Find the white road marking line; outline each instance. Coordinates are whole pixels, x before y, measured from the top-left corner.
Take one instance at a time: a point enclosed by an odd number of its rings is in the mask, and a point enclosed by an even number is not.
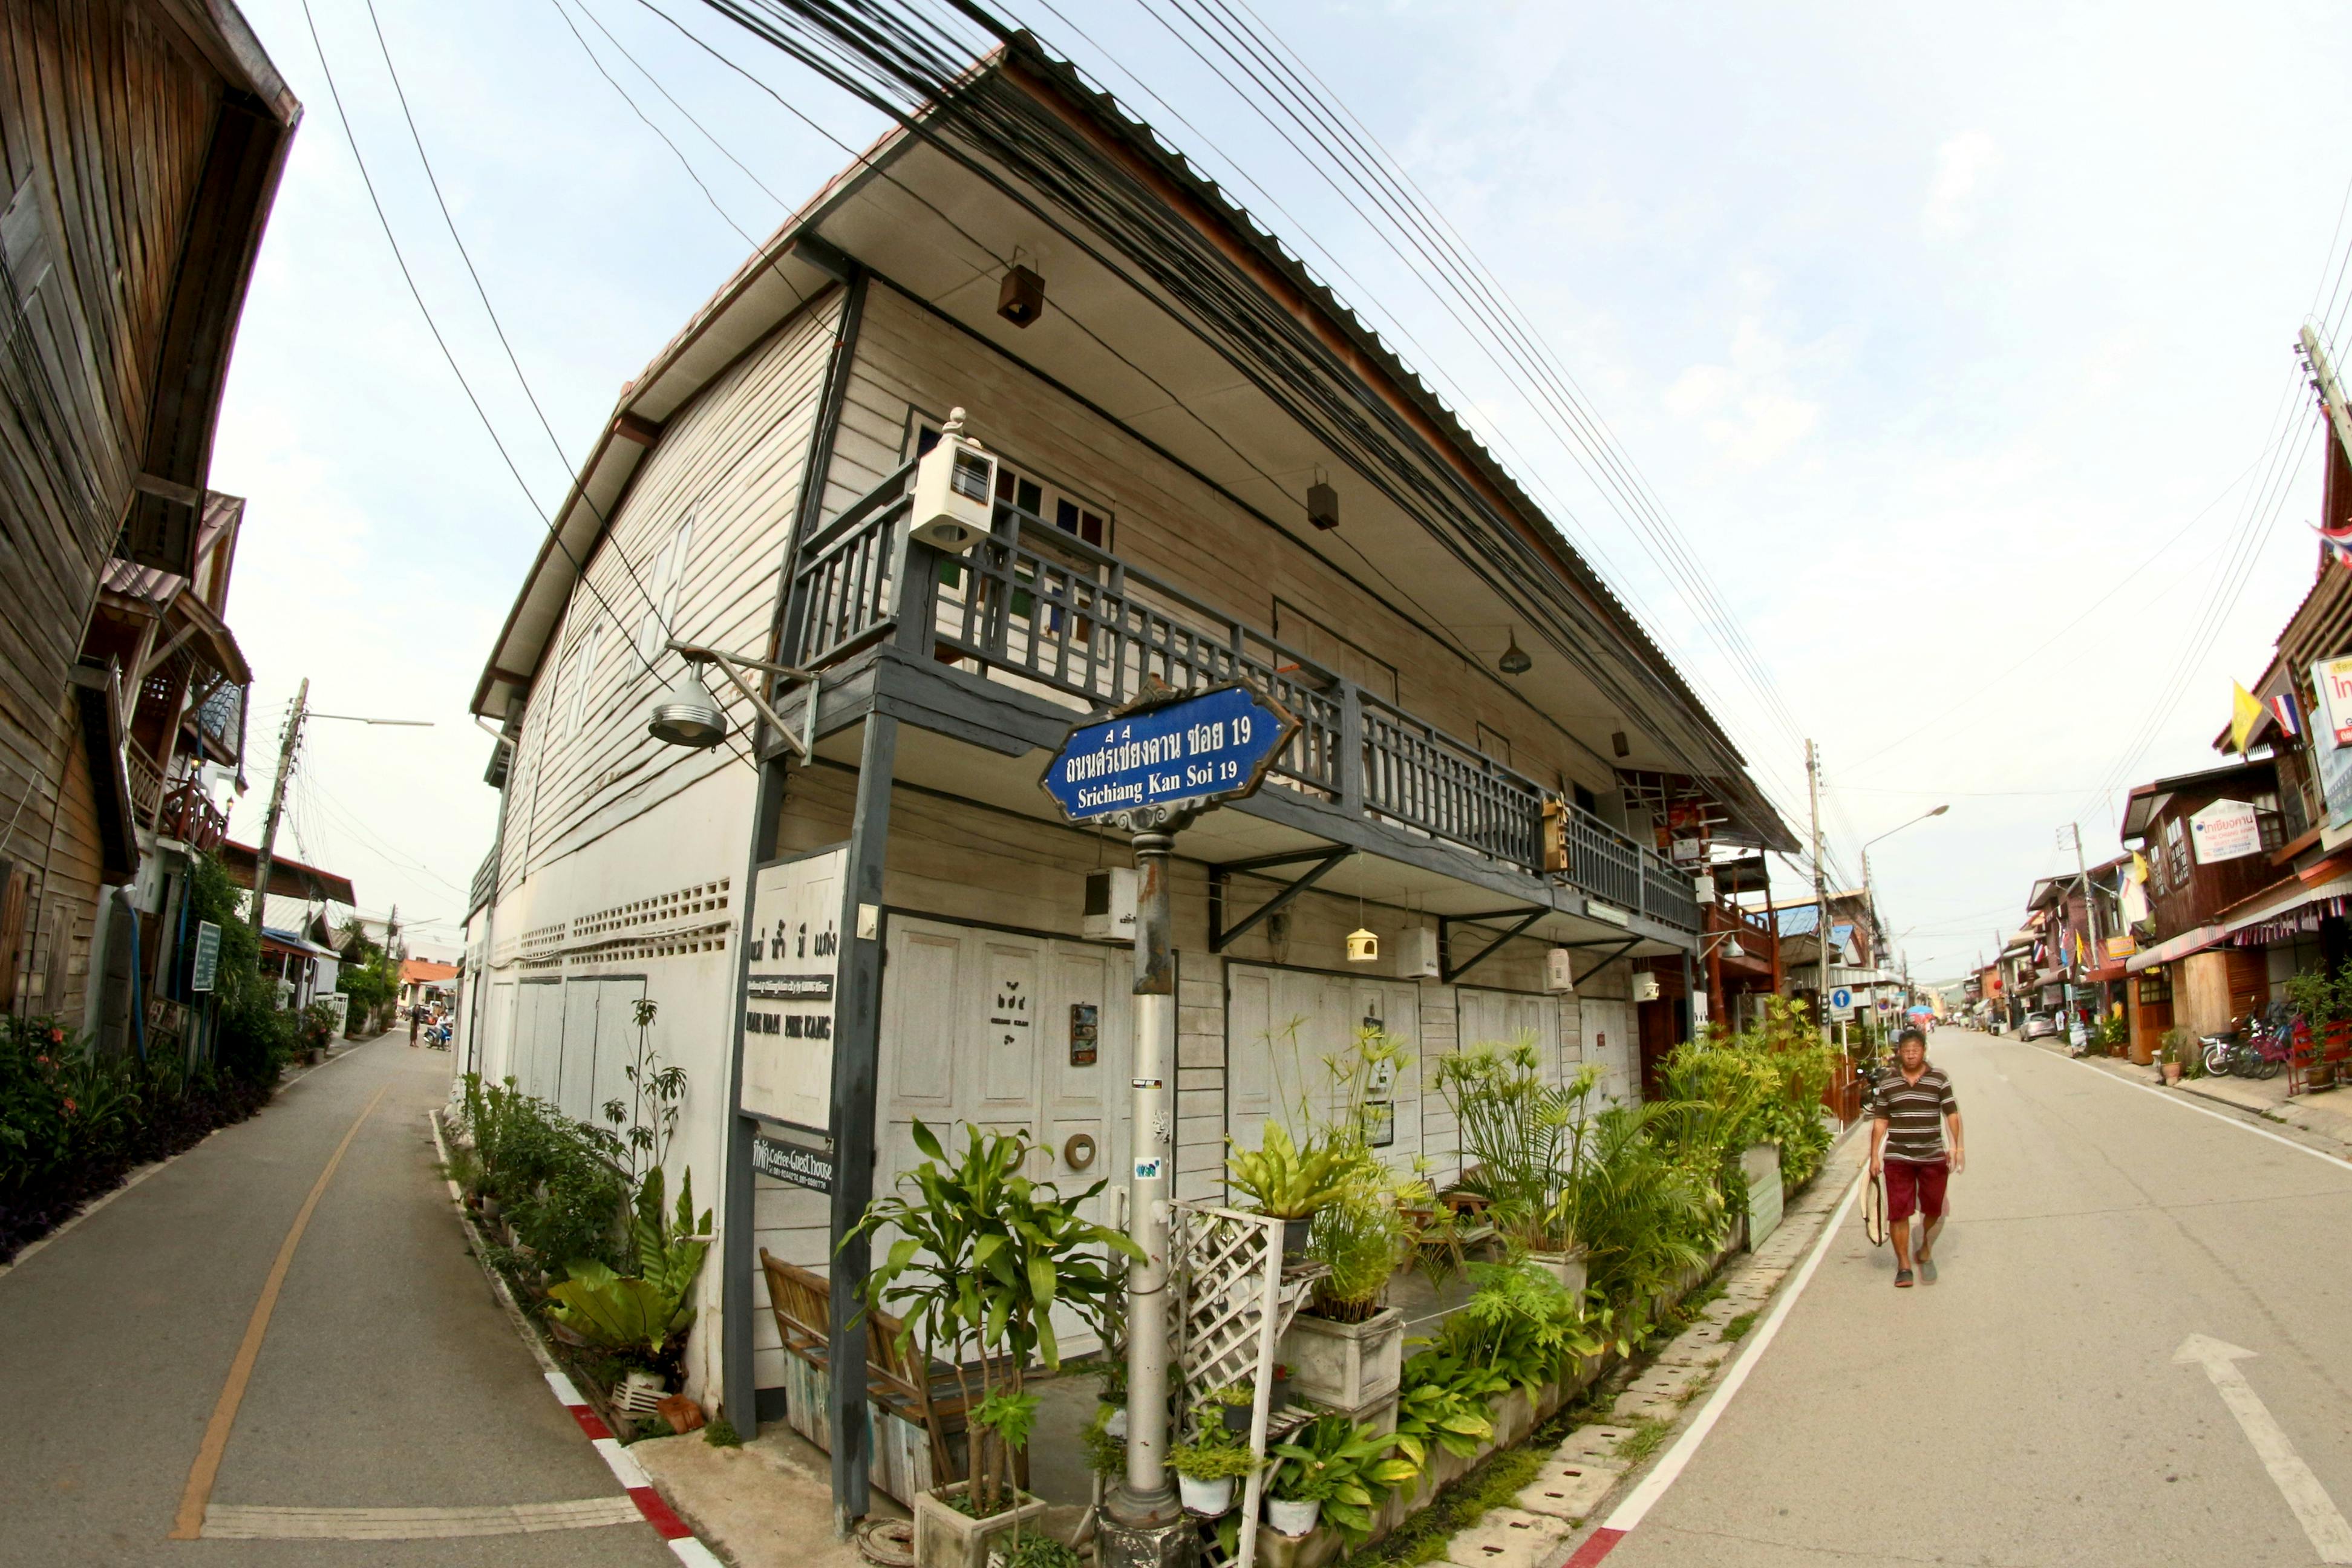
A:
[[[614,1437],[593,1439],[592,1445],[600,1454],[624,1487],[630,1489],[650,1489],[653,1483],[640,1463]]]
[[[2194,1332],[2184,1341],[2171,1358],[2176,1364],[2200,1364],[2241,1426],[2323,1563],[2352,1564],[2352,1529],[2236,1364],[2258,1353]]]
[[[641,1516],[634,1501],[625,1496],[562,1502],[469,1507],[369,1508],[286,1507],[213,1504],[207,1509],[202,1533],[207,1539],[418,1540],[519,1534],[638,1522]]]
[[[1746,1352],[1736,1361],[1703,1409],[1646,1477],[1611,1514],[1603,1528],[1621,1533],[1631,1531],[1676,1481],[1754,1369],[1818,1268],[1831,1244],[1835,1240],[1866,1176],[1866,1166],[1858,1172],[1821,1233],[1801,1269],[1751,1337]]]
[[[724,1563],[711,1550],[697,1538],[689,1536],[669,1541],[668,1545],[680,1561],[690,1568],[725,1568]]]
[[[2261,1137],[2347,1170],[2352,1170],[2352,1162],[2323,1152],[2265,1130],[2250,1126],[2237,1118],[2203,1106],[2193,1105],[2148,1085],[2136,1083],[2093,1066],[2088,1062],[2069,1058],[2064,1059],[2091,1072],[2100,1079],[2156,1097],[2162,1102],[2188,1111],[2207,1116],[2255,1136]]]

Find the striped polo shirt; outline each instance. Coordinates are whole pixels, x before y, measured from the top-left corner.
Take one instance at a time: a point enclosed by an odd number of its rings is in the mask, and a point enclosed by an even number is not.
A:
[[[1886,1159],[1910,1163],[1929,1163],[1948,1159],[1942,1119],[1958,1109],[1949,1078],[1939,1068],[1929,1064],[1916,1082],[1907,1081],[1899,1068],[1889,1068],[1879,1075],[1873,1092],[1872,1116],[1889,1124],[1882,1155]]]

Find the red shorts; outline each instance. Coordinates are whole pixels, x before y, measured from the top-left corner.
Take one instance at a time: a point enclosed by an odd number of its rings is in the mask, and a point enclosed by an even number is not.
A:
[[[1890,1223],[1904,1223],[1916,1211],[1931,1223],[1942,1216],[1949,1170],[1948,1161],[1916,1163],[1886,1158],[1883,1163],[1887,1217]]]

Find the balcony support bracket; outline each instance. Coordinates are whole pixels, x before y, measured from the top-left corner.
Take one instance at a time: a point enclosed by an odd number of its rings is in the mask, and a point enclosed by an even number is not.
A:
[[[1210,950],[1217,952],[1279,910],[1356,852],[1351,847],[1344,846],[1323,849],[1314,849],[1211,866]],[[1307,869],[1249,915],[1229,928],[1223,923],[1233,874],[1255,873],[1310,862]]]
[[[1453,984],[1554,910],[1546,905],[1528,909],[1499,911],[1496,913],[1439,919],[1441,976],[1443,983]],[[1457,964],[1453,962],[1453,928],[1511,915],[1519,915],[1516,922],[1475,954]]]

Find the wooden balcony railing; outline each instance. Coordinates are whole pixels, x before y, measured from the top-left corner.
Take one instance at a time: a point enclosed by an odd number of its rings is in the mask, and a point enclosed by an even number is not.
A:
[[[200,854],[213,849],[226,837],[228,824],[226,816],[218,808],[198,778],[191,776],[177,781],[163,797],[156,828],[160,837],[180,840]]]
[[[1115,707],[1142,693],[1150,677],[1184,689],[1245,679],[1297,717],[1301,730],[1274,763],[1268,780],[1488,858],[1543,876],[1544,811],[1549,800],[1565,816],[1568,866],[1561,879],[1592,897],[1683,930],[1697,931],[1701,916],[1689,878],[1635,840],[1488,755],[1234,619],[1018,507],[998,501],[993,535],[961,557],[945,557],[910,542],[904,529],[908,465],[816,533],[800,552],[793,570],[782,662],[814,669],[834,664],[878,639],[909,612],[930,622],[939,658],[972,660],[997,678],[1081,713]]]

